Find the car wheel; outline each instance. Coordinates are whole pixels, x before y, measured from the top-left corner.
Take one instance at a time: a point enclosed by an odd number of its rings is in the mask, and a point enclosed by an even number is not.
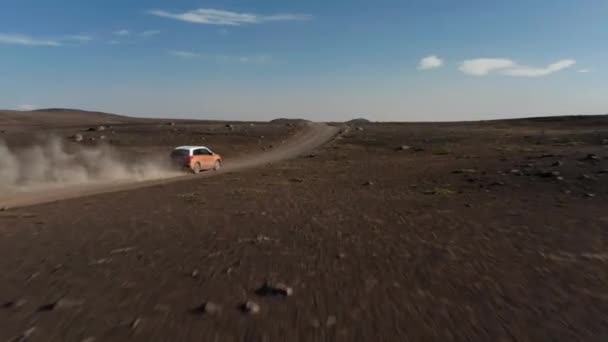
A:
[[[216,171],[218,171],[221,167],[221,162],[218,160],[216,160],[214,164],[213,170]]]
[[[201,167],[200,163],[197,163],[193,166],[192,170],[194,174],[197,174],[201,172],[202,171],[202,167]]]

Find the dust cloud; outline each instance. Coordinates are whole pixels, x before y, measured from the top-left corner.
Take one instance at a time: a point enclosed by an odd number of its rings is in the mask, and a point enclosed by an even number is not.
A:
[[[154,157],[142,157],[135,154],[127,155],[108,145],[102,145],[91,147],[65,145],[62,140],[56,137],[47,137],[35,145],[23,148],[10,149],[4,142],[0,140],[0,193],[13,192],[38,191],[49,188],[92,183],[115,181],[140,181],[165,178],[181,175],[178,171],[171,167],[165,155]]]

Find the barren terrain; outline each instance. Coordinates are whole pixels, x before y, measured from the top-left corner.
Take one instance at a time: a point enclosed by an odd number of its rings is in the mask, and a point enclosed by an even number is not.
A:
[[[555,118],[466,123],[381,123],[340,124],[322,134],[327,144],[304,144],[304,148],[281,150],[281,145],[296,146],[310,125],[286,123],[228,123],[167,121],[97,117],[92,122],[85,112],[61,122],[0,121],[1,138],[11,147],[29,145],[32,136],[51,130],[73,147],[98,144],[100,135],[120,153],[147,155],[166,153],[175,145],[201,143],[236,161],[275,151],[274,158],[209,177],[187,177],[180,180],[48,203],[0,211],[0,341],[23,337],[33,341],[307,341],[605,341],[608,337],[608,122],[607,116]],[[71,142],[68,137],[80,131],[85,141]],[[110,126],[105,132],[87,131],[87,127]]]

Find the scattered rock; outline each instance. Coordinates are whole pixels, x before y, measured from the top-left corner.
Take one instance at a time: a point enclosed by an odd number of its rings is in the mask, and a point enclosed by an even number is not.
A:
[[[411,147],[407,145],[403,145],[399,147],[398,146],[397,150],[402,151],[408,150],[412,148]]]
[[[451,172],[454,174],[467,174],[476,173],[479,171],[475,169],[458,169],[460,170],[455,170]]]
[[[102,125],[96,128],[98,129],[95,130],[100,131],[105,131],[106,129],[106,127]]]
[[[132,247],[124,247],[126,248],[121,248],[112,250],[110,253],[110,255],[119,254],[127,253],[132,251],[136,248]]]
[[[244,313],[253,314],[258,314],[261,310],[261,309],[260,305],[252,301],[247,301],[241,305],[241,309]]]
[[[552,166],[554,167],[558,167],[563,165],[563,162],[561,161],[557,161],[553,163]]]
[[[357,127],[356,130],[359,131],[364,131],[364,128],[362,127]]]
[[[27,301],[23,299],[18,299],[20,300],[5,302],[2,306],[2,308],[9,309],[18,309],[26,305],[27,303]]]
[[[608,174],[608,169],[602,169],[604,170],[600,170],[596,173],[603,174]]]
[[[545,178],[552,178],[559,177],[560,175],[560,173],[556,171],[543,171],[545,172],[540,172],[539,171],[538,176]]]
[[[130,323],[130,328],[134,330],[138,328],[141,324],[142,323],[142,319],[138,317]]]
[[[36,327],[31,327],[23,332],[22,334],[14,338],[9,340],[11,342],[24,342],[28,340],[33,334],[36,330]]]
[[[75,134],[70,138],[76,142],[82,142],[84,139],[82,135],[80,134]]]
[[[593,154],[588,154],[585,158],[585,160],[595,161],[599,161],[600,159],[597,155]]]
[[[362,184],[365,186],[373,186],[374,184],[374,182],[372,181],[366,181],[366,182]]]
[[[192,310],[191,312],[195,314],[200,314],[213,315],[219,313],[221,310],[221,306],[215,303],[209,301],[207,302],[206,302],[200,306]]]
[[[601,144],[604,145],[608,145],[608,138],[604,138],[606,139],[602,139]]]
[[[344,259],[346,258],[346,254],[344,253],[339,253],[337,256],[338,259]]]
[[[307,157],[309,158],[313,158],[317,157],[317,154],[313,152],[313,153],[308,154]]]
[[[45,311],[52,311],[58,309],[68,309],[81,306],[85,303],[83,301],[73,300],[65,298],[61,298],[63,299],[60,299],[54,303],[47,304],[40,307],[39,307],[38,311],[42,312]]]
[[[175,126],[175,122],[168,122],[167,125],[170,126]]]
[[[0,208],[0,212],[5,211],[7,211],[9,208],[5,206],[1,207]]]
[[[517,169],[512,169],[508,172],[510,173],[518,176],[522,176],[524,174],[521,170]]]
[[[256,290],[256,294],[263,296],[278,296],[276,295],[285,296],[293,296],[293,288],[288,286],[283,283],[277,283],[275,284],[267,282],[260,289]]]
[[[193,278],[197,278],[199,276],[200,272],[198,269],[194,269],[191,274],[192,279]]]
[[[88,337],[84,339],[80,342],[95,342],[96,340],[96,338],[94,337]]]
[[[597,179],[586,174],[584,174],[578,177],[580,180],[584,180],[593,181],[597,180]]]
[[[101,140],[105,140],[106,138],[106,136],[104,135],[102,135],[98,138]]]
[[[327,317],[326,324],[327,327],[331,327],[337,324],[337,318],[335,316],[331,315]]]
[[[595,194],[591,193],[587,193],[586,192],[585,197],[590,198],[596,197],[595,196]]]

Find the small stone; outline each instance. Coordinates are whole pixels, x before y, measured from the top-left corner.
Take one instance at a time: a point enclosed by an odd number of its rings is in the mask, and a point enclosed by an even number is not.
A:
[[[597,155],[593,154],[588,154],[586,158],[584,159],[594,161],[599,161],[600,159]]]
[[[452,173],[457,174],[467,174],[476,173],[479,171],[475,169],[460,169],[452,171]]]
[[[565,180],[564,179],[564,177],[560,176],[556,177],[556,180],[561,181]]]
[[[255,292],[261,296],[274,296],[278,295],[283,296],[293,296],[293,288],[290,287],[283,283],[277,283],[275,284],[267,282],[260,288]]]
[[[403,145],[399,147],[396,149],[402,151],[409,150],[411,147],[407,145]]]
[[[11,341],[18,342],[22,342],[26,341],[33,335],[36,330],[36,327],[31,327],[23,332],[21,335],[15,338],[8,340]]]
[[[606,139],[602,139],[601,144],[604,145],[608,145],[608,138],[604,138]]]
[[[356,130],[358,131],[362,131],[365,129],[362,127],[357,127]]]
[[[585,197],[590,198],[596,197],[595,196],[595,194],[591,193],[587,193],[586,192]]]
[[[339,253],[337,256],[338,259],[344,259],[346,258],[346,254],[344,253]]]
[[[331,327],[337,324],[337,318],[335,316],[331,315],[330,317],[329,315],[326,321],[326,325],[327,327]]]
[[[564,192],[562,193],[567,194],[571,194],[571,190],[566,190],[568,189],[562,191]]]
[[[101,140],[105,140],[106,138],[106,136],[104,135],[102,135],[98,138]]]
[[[105,131],[106,129],[106,127],[102,125],[98,127],[97,126],[97,131]]]
[[[300,183],[304,182],[304,179],[300,178],[293,178],[289,180],[291,181],[290,182]]]
[[[84,138],[83,137],[81,134],[76,134],[71,137],[75,142],[82,142]]]
[[[520,176],[521,175],[523,175],[523,172],[521,170],[517,169],[511,169],[509,172],[509,173]]]
[[[362,184],[365,186],[373,186],[374,184],[374,182],[372,181],[366,181],[366,182]]]
[[[317,318],[313,318],[312,320],[311,318],[311,326],[316,329],[320,328],[320,323],[318,319]]]
[[[563,165],[563,162],[561,161],[557,161],[553,163],[552,166],[554,167],[558,167]]]
[[[202,307],[202,312],[204,312],[206,314],[210,314],[210,315],[219,313],[221,311],[221,307],[219,305],[212,302],[206,302]]]
[[[198,269],[194,269],[191,274],[192,279],[193,278],[197,278],[199,276],[200,272]]]
[[[96,340],[96,338],[94,337],[88,337],[84,339],[80,342],[95,342]]]
[[[27,304],[27,301],[23,299],[18,299],[20,300],[5,302],[2,306],[2,308],[9,309],[18,309],[22,307]]]
[[[556,171],[551,171],[549,172],[541,172],[538,174],[540,177],[547,178],[557,177],[560,176],[560,173]]]
[[[252,301],[246,301],[242,306],[241,308],[243,312],[250,314],[258,314],[260,311],[261,310],[260,305]]]
[[[5,211],[9,210],[8,209],[8,207],[4,206],[2,207],[0,207],[0,212]]]
[[[608,169],[604,169],[597,172],[600,174],[608,174]]]
[[[584,175],[579,176],[579,179],[584,180],[596,180],[596,179],[586,174],[582,174]]]
[[[142,323],[142,319],[138,317],[130,323],[130,328],[134,330],[138,328],[141,324]]]

